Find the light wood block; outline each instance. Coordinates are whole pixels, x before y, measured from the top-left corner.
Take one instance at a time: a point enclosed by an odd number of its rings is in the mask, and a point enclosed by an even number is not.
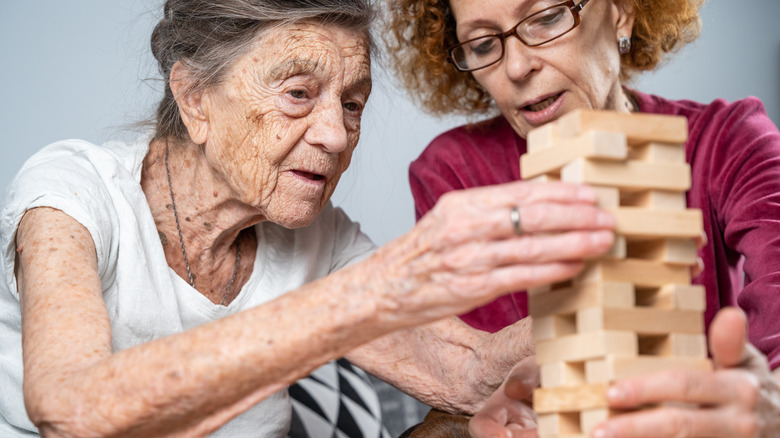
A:
[[[632,284],[625,282],[604,282],[600,283],[584,284],[546,293],[529,296],[528,304],[529,312],[534,319],[557,314],[572,314],[579,309],[598,306],[613,308],[632,308],[635,304],[635,292]]]
[[[574,280],[574,284],[584,284],[602,282],[627,282],[632,283],[637,287],[659,287],[669,284],[690,284],[690,269],[686,266],[665,264],[660,262],[627,258],[623,260],[601,260],[588,263],[585,268]]]
[[[691,239],[655,239],[657,240],[633,241],[627,243],[627,257],[636,259],[653,260],[660,261],[665,263],[691,266],[697,264],[698,252],[695,241]]]
[[[654,210],[685,210],[687,207],[687,200],[684,192],[680,192],[656,190],[645,190],[647,191],[628,192],[621,197],[620,202],[622,206],[633,207],[639,207]]]
[[[592,187],[596,190],[597,198],[597,205],[602,208],[618,208],[621,204],[621,196],[620,192],[618,188],[610,187],[601,187],[596,186]]]
[[[660,309],[673,309],[688,310],[700,312],[704,312],[706,308],[706,296],[704,286],[698,285],[691,285],[671,284],[659,288],[641,289],[636,290],[635,294],[636,306],[649,307]]]
[[[540,175],[530,179],[526,180],[528,182],[538,183],[551,182],[560,181],[560,175],[552,174],[546,174],[544,175]]]
[[[549,123],[529,131],[527,138],[527,153],[532,154],[537,152],[545,148],[552,146],[557,137],[556,132],[556,127],[555,123]]]
[[[544,388],[539,388],[534,391],[533,398],[533,402],[534,410],[540,414],[554,413],[577,412],[584,410],[603,408],[608,406],[606,396],[608,385],[604,383],[597,383],[593,384],[586,384],[574,387]]]
[[[659,163],[685,163],[686,161],[684,144],[671,144],[656,142],[650,142],[648,143],[636,145],[630,148],[628,155],[630,160],[635,160]]]
[[[682,333],[697,334],[704,333],[704,323],[701,312],[689,310],[673,310],[637,307],[620,309],[596,307],[578,310],[576,320],[576,328],[578,333],[583,333],[606,330],[615,331],[633,331],[640,335],[659,335],[673,333]]]
[[[611,356],[605,358],[585,362],[585,380],[590,383],[607,383],[622,379],[663,371],[679,369],[685,370],[708,371],[713,369],[712,363],[708,358],[684,357],[666,357],[640,356],[631,358]]]
[[[638,336],[635,332],[617,331],[601,331],[564,336],[554,339],[536,341],[536,362],[540,365],[556,362],[571,362],[584,361],[602,357],[610,354],[628,356],[636,356],[639,352]]]
[[[573,386],[579,385],[585,383],[585,362],[556,362],[554,363],[545,364],[540,367],[541,387],[550,387]]]
[[[576,333],[576,326],[574,314],[568,315],[554,315],[532,318],[532,339],[536,341],[547,339],[551,339]]]
[[[606,252],[599,256],[594,259],[596,260],[621,260],[627,258],[627,240],[625,236],[619,235],[614,235],[614,240],[612,246]]]
[[[669,211],[651,210],[633,207],[623,207],[610,210],[616,220],[616,233],[625,236],[630,239],[665,238],[693,239],[701,236],[702,230],[702,214],[700,209],[689,209],[677,211]]]
[[[521,177],[530,178],[551,172],[560,173],[560,169],[575,158],[586,158],[597,160],[624,161],[628,156],[628,149],[625,135],[621,133],[594,131],[588,131],[572,138],[566,138],[558,140],[554,144],[532,153],[528,153],[521,156]]]
[[[570,413],[557,413],[541,414],[537,416],[537,430],[540,437],[556,437],[565,434],[580,433],[580,418],[579,413],[572,412]]]
[[[682,144],[688,139],[688,126],[686,117],[650,114],[632,114],[607,111],[575,110],[563,116],[555,122],[555,136],[560,137],[572,137],[588,130],[596,130],[618,132],[624,133],[630,145],[639,145],[651,142]]]
[[[580,431],[588,436],[589,436],[594,429],[607,420],[619,414],[621,411],[605,408],[600,408],[598,409],[591,409],[580,412]]]
[[[654,336],[638,336],[638,349],[640,355],[672,357],[682,357],[703,358],[707,358],[707,346],[705,334],[691,334],[673,333],[668,335]]]
[[[588,160],[579,157],[563,167],[560,173],[562,181],[574,183],[617,187],[623,190],[642,190],[653,189],[682,192],[689,190],[691,183],[690,168],[684,164],[650,163],[638,161],[613,162]]]

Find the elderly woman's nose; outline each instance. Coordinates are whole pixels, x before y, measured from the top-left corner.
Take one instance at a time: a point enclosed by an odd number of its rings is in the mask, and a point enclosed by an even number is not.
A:
[[[340,102],[335,102],[322,106],[312,114],[313,119],[308,129],[304,138],[309,144],[324,148],[327,152],[336,153],[340,152],[346,149],[348,145],[348,137],[344,117],[343,108]]]
[[[538,59],[535,55],[534,50],[539,50],[536,48],[531,48],[524,45],[517,37],[513,36],[506,39],[505,44],[504,63],[504,67],[510,79],[515,80],[522,80],[529,76],[536,68],[536,64],[538,63]]]

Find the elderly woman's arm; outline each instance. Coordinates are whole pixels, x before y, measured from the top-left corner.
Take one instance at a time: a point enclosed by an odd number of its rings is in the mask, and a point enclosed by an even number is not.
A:
[[[533,343],[531,337],[531,319],[526,318],[494,334],[474,329],[454,316],[427,325],[395,332],[349,352],[347,356],[351,361],[407,393],[413,394],[421,401],[435,408],[449,412],[472,414],[481,409],[485,401],[502,382],[512,367],[523,358],[533,355]]]
[[[17,275],[22,305],[26,405],[32,421],[49,436],[202,435],[211,432],[272,393],[306,375],[316,367],[367,342],[397,330],[431,322],[462,312],[517,288],[558,281],[575,274],[582,266],[578,259],[605,251],[611,243],[612,219],[594,207],[595,193],[587,188],[555,184],[533,188],[522,182],[449,195],[408,234],[382,248],[367,260],[294,290],[267,304],[197,328],[112,354],[108,312],[102,299],[94,246],[87,230],[61,211],[43,208],[29,210],[20,224],[17,239],[19,258]],[[510,206],[520,206],[521,219],[528,234],[516,236],[508,214]],[[422,394],[427,389],[409,383],[408,390]],[[393,365],[377,356],[378,368],[389,368]],[[474,376],[458,372],[457,378]],[[571,229],[575,232],[546,233]]]

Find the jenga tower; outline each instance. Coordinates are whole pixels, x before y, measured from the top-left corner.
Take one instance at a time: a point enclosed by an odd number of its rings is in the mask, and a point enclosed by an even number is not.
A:
[[[690,188],[691,176],[683,145],[687,137],[687,120],[683,117],[591,111],[576,111],[529,133],[528,152],[521,159],[521,175],[528,180],[558,180],[595,186],[599,194],[599,205],[613,213],[617,221],[615,246],[606,256],[587,262],[585,270],[572,281],[529,290],[529,312],[532,317],[537,362],[541,368],[541,387],[534,392],[534,408],[538,414],[540,438],[586,437],[598,423],[617,413],[607,408],[606,391],[609,383],[618,379],[668,369],[709,370],[703,318],[705,299],[703,287],[690,285],[690,267],[697,262],[696,240],[702,233],[702,219],[700,210],[686,208],[685,192]]]

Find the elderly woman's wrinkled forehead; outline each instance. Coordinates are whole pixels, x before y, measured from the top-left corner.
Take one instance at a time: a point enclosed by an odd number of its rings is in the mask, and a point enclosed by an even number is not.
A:
[[[252,60],[263,72],[265,79],[274,82],[298,74],[324,72],[324,70],[345,69],[346,74],[352,76],[363,76],[370,75],[370,39],[364,33],[337,26],[308,22],[302,22],[270,28],[260,34],[252,50]]]

